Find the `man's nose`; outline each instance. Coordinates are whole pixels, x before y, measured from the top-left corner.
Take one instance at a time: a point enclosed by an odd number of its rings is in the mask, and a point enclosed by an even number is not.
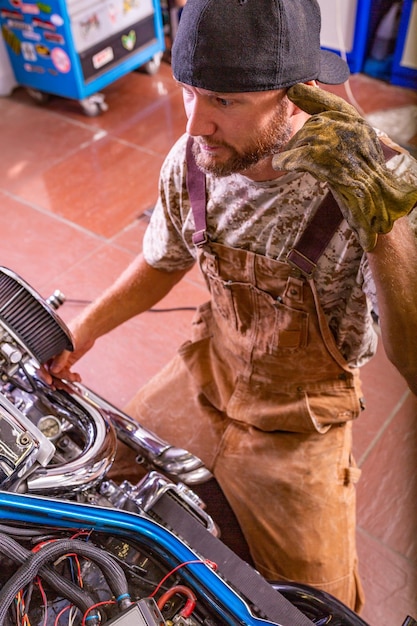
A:
[[[186,128],[187,133],[192,136],[210,136],[215,132],[216,126],[212,113],[212,108],[208,102],[205,102],[203,98],[196,97],[187,105],[186,109],[187,119],[188,117]]]

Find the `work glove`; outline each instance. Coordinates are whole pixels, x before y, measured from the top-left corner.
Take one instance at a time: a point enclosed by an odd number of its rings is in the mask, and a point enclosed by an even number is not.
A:
[[[274,170],[307,171],[319,180],[327,182],[337,201],[345,219],[357,234],[361,245],[366,252],[372,250],[376,244],[378,233],[386,233],[390,231],[395,220],[408,214],[417,203],[417,188],[395,176],[386,166],[384,157],[376,131],[358,114],[355,108],[339,97],[319,88],[297,83],[287,91],[288,98],[300,108],[312,116],[287,144],[284,151],[273,158]]]

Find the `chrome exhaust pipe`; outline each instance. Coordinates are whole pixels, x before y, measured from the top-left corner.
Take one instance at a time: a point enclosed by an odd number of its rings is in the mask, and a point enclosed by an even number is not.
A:
[[[76,458],[61,465],[49,465],[44,468],[38,469],[26,479],[29,492],[36,494],[58,495],[64,493],[74,493],[82,491],[99,483],[105,476],[111,467],[116,453],[117,439],[115,431],[113,427],[98,410],[78,396],[77,401],[83,408],[87,416],[88,426],[80,422],[79,426],[86,438],[82,453]]]
[[[212,474],[204,465],[200,459],[186,450],[171,445],[143,426],[122,411],[118,409],[81,383],[70,383],[70,388],[92,406],[103,410],[115,428],[118,438],[135,451],[142,462],[149,466],[162,471],[171,477],[175,478],[188,485],[194,485],[206,482],[212,478]]]

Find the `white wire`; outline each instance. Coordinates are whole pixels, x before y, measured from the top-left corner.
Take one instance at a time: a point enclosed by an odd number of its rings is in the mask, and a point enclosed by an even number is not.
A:
[[[337,39],[339,43],[339,48],[342,59],[347,63],[347,54],[345,45],[344,40],[342,26],[342,15],[340,2],[347,0],[336,0],[336,29]],[[350,78],[348,78],[344,85],[348,98],[350,102],[358,111],[365,119],[366,115],[362,108],[357,101],[354,95],[351,87]]]
[[[76,606],[73,605],[71,609],[70,610],[68,622],[68,626],[74,626],[75,620],[76,615],[78,610]]]

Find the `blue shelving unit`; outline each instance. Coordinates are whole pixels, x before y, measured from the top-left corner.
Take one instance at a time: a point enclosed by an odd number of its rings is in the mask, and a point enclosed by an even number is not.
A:
[[[107,108],[103,99],[98,98],[99,91],[128,72],[147,64],[156,69],[165,48],[160,4],[158,0],[65,0],[45,0],[41,2],[30,0],[0,0],[0,23],[3,36],[17,83],[27,88],[30,93],[41,99],[42,94],[51,94],[79,100],[87,115],[94,115]]]
[[[404,0],[400,24],[394,55],[392,67],[391,83],[411,88],[417,89],[417,0]]]
[[[335,52],[346,58],[346,60],[352,73],[356,73],[361,71],[367,50],[372,0],[318,0],[322,14],[322,48]],[[348,18],[348,22],[354,24],[348,41],[342,36],[343,32],[346,27],[346,15]]]

